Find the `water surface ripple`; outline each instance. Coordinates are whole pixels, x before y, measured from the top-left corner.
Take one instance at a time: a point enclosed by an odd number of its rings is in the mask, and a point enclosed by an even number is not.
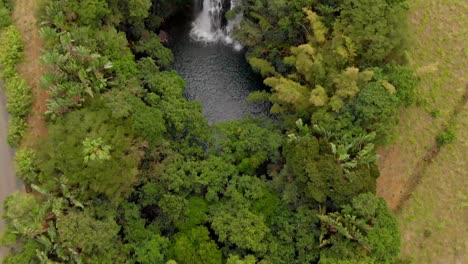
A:
[[[222,121],[240,119],[247,115],[257,116],[262,115],[268,112],[267,106],[262,104],[257,104],[253,105],[247,104],[246,100],[250,92],[258,90],[264,89],[261,76],[253,72],[245,59],[243,51],[237,51],[232,48],[221,43],[216,43],[206,44],[195,41],[189,37],[190,27],[190,22],[175,26],[170,30],[171,40],[171,48],[174,54],[175,62],[173,67],[184,79],[188,83],[185,92],[187,99],[201,101],[203,105],[203,113],[211,124]]]

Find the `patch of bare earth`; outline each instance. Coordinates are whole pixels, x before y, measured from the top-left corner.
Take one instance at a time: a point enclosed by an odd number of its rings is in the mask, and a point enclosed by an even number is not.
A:
[[[22,34],[25,46],[24,54],[24,58],[22,62],[18,67],[18,70],[21,76],[27,81],[33,92],[33,100],[32,111],[28,118],[28,129],[24,138],[23,145],[25,146],[29,146],[39,138],[47,135],[47,130],[44,118],[44,113],[46,110],[46,102],[48,98],[48,92],[40,88],[40,79],[43,73],[42,67],[40,63],[41,49],[41,43],[37,21],[35,17],[35,11],[38,4],[38,0],[16,0],[16,3],[13,15],[14,22],[17,26]]]
[[[420,84],[417,89],[417,105],[403,110],[400,116],[400,123],[397,129],[397,137],[393,144],[379,150],[381,158],[378,163],[381,173],[377,181],[377,194],[385,199],[393,211],[401,209],[403,203],[410,198],[412,192],[421,180],[424,170],[438,154],[438,150],[435,140],[437,134],[447,126],[459,106],[465,92],[467,63],[466,56],[466,28],[461,21],[466,21],[466,12],[468,5],[465,1],[449,0],[442,2],[435,0],[409,0],[410,8],[409,21],[412,39],[409,49],[410,64],[416,69],[421,78]],[[441,115],[435,119],[430,113],[437,110]]]

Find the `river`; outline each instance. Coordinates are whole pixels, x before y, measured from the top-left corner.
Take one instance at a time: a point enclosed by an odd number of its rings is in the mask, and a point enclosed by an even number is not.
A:
[[[257,104],[251,105],[246,102],[248,95],[253,91],[260,89],[265,89],[260,76],[252,71],[250,66],[245,59],[245,51],[241,50],[237,50],[231,45],[226,45],[223,41],[207,43],[196,41],[189,35],[192,28],[191,18],[175,18],[173,21],[169,30],[170,40],[170,47],[173,52],[175,61],[173,67],[185,80],[187,84],[185,92],[186,97],[190,100],[198,100],[202,102],[203,106],[203,113],[211,125],[216,122],[239,119],[247,115],[256,116],[263,115],[268,112],[268,106],[263,104]]]

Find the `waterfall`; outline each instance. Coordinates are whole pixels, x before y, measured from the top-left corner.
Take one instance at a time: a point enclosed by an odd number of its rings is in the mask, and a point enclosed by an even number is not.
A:
[[[227,10],[223,10],[227,7],[231,9],[237,6],[236,0],[231,0],[231,2],[226,5],[225,1],[230,1],[228,0],[195,0],[195,11],[198,13],[194,22],[190,34],[193,39],[197,41],[208,43],[222,42],[228,45],[232,45],[236,50],[240,50],[243,48],[240,42],[232,39],[231,34],[234,28],[240,21],[242,17],[242,14],[238,14],[233,20],[224,23],[224,15]]]

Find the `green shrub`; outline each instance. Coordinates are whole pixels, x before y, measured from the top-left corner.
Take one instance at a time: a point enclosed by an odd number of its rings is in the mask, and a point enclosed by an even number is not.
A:
[[[438,134],[436,138],[438,146],[441,147],[445,145],[450,144],[456,141],[457,138],[456,135],[455,131],[453,129],[449,128],[450,129],[447,129]]]
[[[29,114],[32,102],[32,97],[31,90],[28,86],[24,80],[16,76],[8,81],[6,87],[7,109],[10,114],[15,117],[25,117]]]
[[[9,133],[7,137],[7,140],[10,145],[15,148],[19,146],[24,135],[25,130],[27,125],[24,119],[17,117],[12,117],[9,121]]]
[[[11,23],[10,12],[5,8],[0,5],[0,28],[3,28],[10,25]]]
[[[13,10],[14,4],[14,0],[0,0],[0,7],[7,9],[10,12],[14,11]]]
[[[15,170],[16,176],[22,180],[26,183],[32,183],[36,181],[38,176],[37,169],[35,165],[35,152],[28,148],[24,148],[16,152],[15,159]]]
[[[21,60],[24,47],[22,38],[20,33],[15,26],[9,26],[0,32],[0,61],[0,77],[4,79],[5,83],[5,90],[7,101],[7,109],[11,116],[9,123],[9,127],[10,129],[7,138],[8,143],[13,147],[18,147],[20,144],[27,126],[26,121],[23,119],[29,114],[32,102],[32,95],[30,89],[24,80],[19,77],[15,67]],[[0,3],[0,17],[2,7]]]
[[[385,66],[385,70],[389,79],[389,82],[396,87],[397,92],[396,94],[400,101],[402,105],[406,106],[410,106],[415,102],[416,96],[416,86],[418,83],[418,79],[415,77],[414,72],[410,67],[406,66],[402,66],[392,62]]]
[[[430,113],[433,118],[437,118],[441,117],[441,111],[438,109],[434,109],[436,110],[431,111],[431,113]]]
[[[0,33],[0,50],[3,52],[0,52],[0,67],[2,72],[1,77],[7,81],[7,79],[14,77],[16,70],[16,66],[19,62],[22,56],[23,47],[24,48],[20,32],[18,30],[15,26],[9,26]]]

